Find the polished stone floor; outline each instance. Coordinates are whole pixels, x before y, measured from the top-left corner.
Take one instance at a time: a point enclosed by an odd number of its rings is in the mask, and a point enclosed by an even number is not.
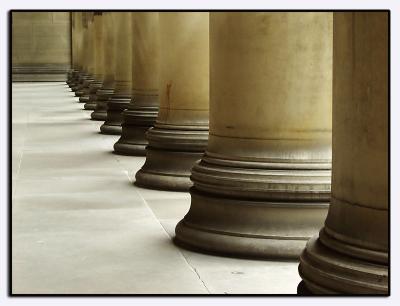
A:
[[[91,112],[82,110],[83,106],[64,83],[23,83],[12,84],[12,293],[83,293],[172,294],[244,294],[295,293],[299,279],[296,262],[283,262],[239,259],[201,254],[180,249],[171,242],[175,225],[186,213],[190,204],[190,195],[185,193],[146,190],[133,185],[134,175],[144,162],[144,157],[119,156],[112,153],[112,147],[119,137],[98,134],[101,122],[89,120]]]

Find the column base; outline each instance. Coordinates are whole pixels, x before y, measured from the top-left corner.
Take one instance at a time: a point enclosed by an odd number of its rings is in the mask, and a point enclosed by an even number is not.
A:
[[[94,120],[101,121],[105,121],[107,118],[107,105],[108,101],[112,96],[114,92],[114,88],[101,88],[97,90],[96,95],[96,106],[94,110],[91,114],[91,119]]]
[[[85,91],[81,89],[78,89],[79,87],[75,90],[75,96],[78,97],[82,97],[85,93]],[[81,103],[82,103],[80,100],[78,101]]]
[[[387,264],[380,263],[358,258],[338,252],[325,245],[322,241],[327,240],[334,245],[342,243],[337,241],[335,243],[333,237],[328,238],[323,228],[320,233],[320,238],[314,237],[310,239],[300,258],[299,273],[303,280],[298,290],[313,295],[334,295],[338,294],[343,295],[388,295],[388,268]],[[368,250],[364,249],[363,255],[368,253],[376,255],[376,251]],[[379,258],[385,257],[384,254],[380,254]],[[356,250],[355,254],[360,253]]]
[[[105,125],[104,123],[100,128],[100,132],[103,134],[112,135],[121,135],[122,129],[121,127],[117,125],[113,125],[109,123],[110,124]]]
[[[130,102],[130,95],[123,96],[125,95],[115,95],[107,102],[107,117],[104,123],[100,128],[101,133],[104,134],[117,135],[121,135],[122,129],[122,113],[128,106]]]
[[[79,98],[79,103],[86,103],[88,102],[90,98],[88,97],[90,96],[84,93],[83,92]]]
[[[71,89],[71,86],[74,82],[76,80],[77,76],[79,73],[80,72],[76,69],[71,69],[68,73],[66,83]]]
[[[71,90],[75,92],[75,96],[77,96],[76,93],[77,91],[82,90],[83,87],[86,80],[90,78],[89,74],[86,74],[88,73],[82,71],[78,76],[74,84],[71,84]]]
[[[90,97],[89,100],[89,101],[84,104],[84,110],[89,110],[94,111],[96,107],[96,104],[95,103],[91,103],[90,101]]]
[[[107,118],[107,112],[105,111],[96,111],[95,109],[95,111],[91,113],[91,119],[97,121],[105,121]]]
[[[77,86],[77,85],[79,82],[80,75],[83,73],[78,70],[73,70],[71,78],[67,83],[70,89],[71,89],[72,91],[73,87]]]
[[[158,112],[158,107],[144,106],[136,106],[131,103],[128,108],[123,113],[122,133],[120,138],[114,145],[114,149],[115,153],[127,155],[140,156],[146,156],[146,147],[148,144],[145,134],[149,128],[153,126],[156,120]]]
[[[75,92],[75,96],[80,97],[79,102],[81,103],[85,103],[88,101],[89,97],[89,88],[91,83],[94,82],[94,78],[92,76],[88,75],[83,77],[82,76],[82,80],[80,84]],[[81,99],[82,97],[82,101]]]
[[[191,169],[195,163],[201,158],[207,144],[208,134],[208,126],[175,126],[156,123],[154,127],[150,128],[146,134],[149,144],[146,148],[146,160],[144,166],[136,174],[136,185],[143,187],[154,189],[181,191],[187,191],[193,184],[190,180]]]
[[[190,170],[195,162],[201,159],[203,153],[171,151],[161,150],[149,147],[146,147],[146,161],[143,167],[136,174],[136,185],[142,187],[154,189],[180,191],[187,191],[192,186],[192,182],[190,180]]]
[[[75,91],[75,96],[77,96],[76,93],[78,90],[82,90],[84,80],[88,77],[88,76],[83,73],[78,77],[78,78],[74,84],[71,84],[71,89],[74,93]]]
[[[94,81],[89,85],[88,94],[88,99],[85,103],[84,108],[86,110],[95,110],[96,108],[96,101],[97,97],[96,94],[97,90],[101,88],[102,84],[103,83],[98,81]]]
[[[297,294],[301,296],[311,296],[312,294],[308,289],[303,281],[302,281],[298,284],[297,289]]]
[[[230,256],[276,259],[298,259],[308,240],[311,232],[316,232],[322,225],[329,205],[322,203],[298,203],[265,201],[222,197],[200,192],[194,186],[190,191],[192,201],[190,211],[178,224],[176,228],[176,239],[179,244],[189,247]]]
[[[191,178],[194,184],[190,191],[191,197],[191,205],[189,211],[176,227],[176,241],[181,244],[210,252],[239,257],[250,257],[274,259],[298,259],[309,238],[316,234],[322,226],[328,211],[330,195],[330,163],[317,163],[310,165],[311,161],[296,164],[290,161],[275,163],[264,161],[236,160],[231,157],[214,156],[210,153],[206,152],[201,161],[193,167]],[[312,170],[306,168],[315,166]]]

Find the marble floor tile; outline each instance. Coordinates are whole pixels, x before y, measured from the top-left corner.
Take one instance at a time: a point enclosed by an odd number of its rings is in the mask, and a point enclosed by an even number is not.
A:
[[[98,133],[102,122],[90,120],[90,111],[81,110],[83,106],[63,82],[12,83],[12,221],[12,276],[14,293],[67,293],[186,294],[291,293],[295,294],[299,279],[296,262],[285,262],[262,260],[238,259],[192,252],[176,246],[173,241],[175,227],[190,208],[190,194],[186,192],[171,192],[146,189],[134,185],[135,175],[144,163],[146,157],[135,157],[113,154],[113,145],[119,139],[119,135],[105,135]]]

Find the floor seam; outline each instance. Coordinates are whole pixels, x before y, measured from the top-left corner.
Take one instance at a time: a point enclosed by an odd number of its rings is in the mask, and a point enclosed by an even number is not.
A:
[[[189,261],[182,251],[178,249],[179,253],[181,254],[185,261],[188,265],[196,274],[199,280],[200,280],[207,291],[207,293],[211,294],[211,292],[201,277],[199,273],[196,268],[189,263]]]
[[[18,163],[17,169],[16,176],[14,180],[15,184],[15,187],[13,191],[12,192],[12,200],[13,200],[16,194],[17,188],[17,182],[19,178],[21,169],[22,161],[24,154],[25,147],[27,135],[26,134],[28,130],[29,122],[29,114],[28,112],[26,122],[26,126],[25,128],[21,151],[20,153],[20,157]],[[12,185],[12,182],[11,183]]]
[[[211,292],[203,280],[195,267],[190,264],[187,258],[179,248],[177,248],[177,250],[184,260],[190,269],[195,273],[197,277],[200,281],[205,289],[206,289],[207,293],[211,294]],[[135,189],[135,191],[143,201],[148,209],[159,224],[167,236],[171,239],[173,238],[168,234],[168,233],[164,226],[163,226],[161,222],[157,217],[154,212],[148,204],[144,197],[137,191]]]

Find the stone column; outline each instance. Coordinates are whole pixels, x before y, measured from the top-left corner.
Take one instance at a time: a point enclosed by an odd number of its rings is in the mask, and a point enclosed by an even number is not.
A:
[[[103,66],[104,62],[103,33],[103,23],[102,12],[94,12],[93,21],[93,32],[92,41],[93,47],[92,52],[92,56],[94,64],[94,80],[89,86],[89,91],[88,89],[89,96],[89,100],[85,103],[84,108],[90,110],[95,110],[96,106],[96,102],[97,96],[96,97],[97,90],[101,88],[103,83]]]
[[[94,16],[94,12],[87,13],[88,23],[87,37],[88,43],[87,41],[86,57],[87,65],[88,79],[85,80],[81,89],[82,93],[78,101],[82,103],[87,103],[90,98],[90,86],[95,80],[95,66],[96,62],[95,57],[95,33]],[[84,109],[88,109],[85,106]]]
[[[159,113],[154,127],[149,129],[147,136],[149,144],[146,149],[146,161],[143,167],[136,175],[136,184],[147,187],[176,190],[187,190],[190,186],[190,170],[195,162],[200,159],[206,146],[208,135],[209,74],[209,13],[200,12],[192,13],[160,13],[159,19],[160,27],[160,81],[159,85],[160,103]]]
[[[116,12],[115,15],[115,44],[114,44],[116,60],[115,67],[115,88],[114,93],[107,103],[107,117],[105,122],[100,128],[101,133],[106,134],[121,134],[122,113],[127,107],[131,99],[132,62],[132,38],[131,13],[127,12]]]
[[[75,95],[79,97],[83,95],[83,87],[86,80],[90,78],[88,71],[88,51],[87,53],[89,40],[88,39],[88,12],[80,12],[82,30],[81,39],[81,46],[79,52],[79,57],[81,62],[82,68],[78,78],[75,84],[71,89],[75,92]]]
[[[71,43],[72,53],[72,69],[68,76],[67,83],[70,88],[75,84],[80,72],[82,69],[80,62],[79,55],[80,42],[81,30],[81,17],[79,12],[71,12],[71,33],[72,39]]]
[[[298,292],[304,294],[388,294],[388,245],[389,241],[388,210],[388,103],[388,14],[384,12],[365,12],[349,13],[334,13],[333,102],[333,147],[332,192],[331,203],[325,225],[317,237],[310,240],[301,257],[299,272],[303,280],[299,285]]]
[[[210,13],[210,129],[208,145],[204,157],[192,170],[191,206],[188,213],[176,228],[176,242],[203,250],[238,256],[251,256],[269,258],[298,258],[308,239],[318,231],[326,215],[330,197],[332,70],[332,13],[235,13]]]
[[[132,98],[128,107],[123,113],[122,135],[118,142],[114,144],[114,151],[119,154],[136,155],[146,155],[145,147],[148,143],[144,133],[155,123],[158,113],[159,102],[158,93],[159,71],[159,49],[158,20],[159,14],[155,12],[139,12],[137,13],[132,13],[132,33],[133,37],[132,54]]]
[[[96,95],[96,107],[94,111],[91,115],[92,120],[96,120],[105,121],[107,116],[107,103],[109,99],[114,93],[114,78],[116,57],[115,56],[115,40],[114,36],[115,30],[114,13],[110,12],[103,12],[102,16],[103,22],[102,21],[103,31],[103,38],[101,47],[104,53],[102,58],[103,62],[102,64],[104,77],[103,80],[103,84],[101,88],[97,90]]]

